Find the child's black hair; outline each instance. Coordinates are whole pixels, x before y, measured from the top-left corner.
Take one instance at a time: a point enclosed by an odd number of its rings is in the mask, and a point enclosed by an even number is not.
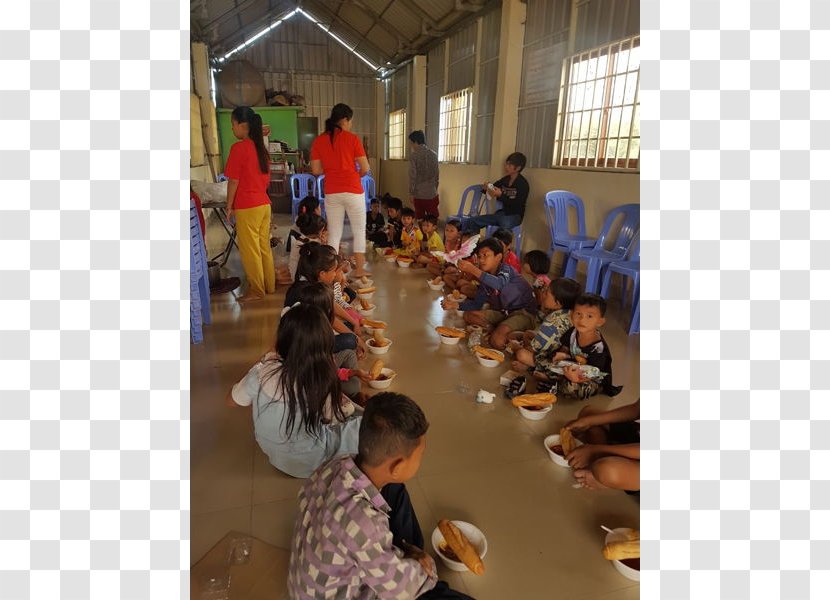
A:
[[[446,221],[445,226],[450,225],[454,227],[460,232],[462,231],[462,224],[460,220],[458,219],[451,218]]]
[[[422,436],[426,434],[429,424],[421,408],[410,398],[402,394],[391,392],[381,392],[368,400],[359,430],[358,452],[357,463],[376,468],[390,458],[409,457],[418,445]]]
[[[295,277],[295,281],[301,281],[301,277],[305,277],[306,281],[313,282],[318,281],[318,277],[320,272],[328,271],[338,264],[338,257],[336,251],[330,246],[311,241],[305,244],[300,249],[300,257],[298,263]]]
[[[400,214],[401,217],[410,217],[414,218],[416,215],[415,210],[409,207],[405,207],[401,209]]]
[[[587,306],[594,306],[599,308],[600,316],[604,317],[606,312],[607,304],[606,300],[602,297],[596,294],[590,293],[584,293],[579,295],[574,302],[574,307],[578,305]]]
[[[319,201],[316,197],[312,195],[308,195],[302,199],[298,205],[298,216],[307,213],[312,213],[320,206]]]
[[[476,247],[474,252],[476,255],[483,249],[490,249],[494,255],[500,255],[504,256],[505,252],[504,248],[501,242],[493,237],[487,238],[479,242]]]
[[[513,240],[513,235],[511,231],[507,229],[503,228],[499,228],[493,233],[492,237],[498,240],[508,247],[512,244]]]
[[[422,222],[426,222],[431,224],[435,226],[437,226],[438,222],[438,217],[432,214],[427,214],[422,218]]]
[[[386,199],[386,205],[387,209],[391,209],[396,210],[400,212],[403,206],[403,204],[400,198],[385,195]]]
[[[582,293],[582,286],[576,281],[570,278],[561,277],[552,281],[549,286],[549,289],[556,301],[561,305],[562,309],[572,310],[576,301]],[[601,309],[604,314],[604,309]]]
[[[310,283],[301,287],[297,295],[297,301],[303,304],[308,304],[320,308],[330,321],[334,321],[334,307],[333,290],[329,285],[319,282]]]
[[[525,167],[527,162],[526,156],[519,152],[514,152],[509,155],[506,160],[507,163],[518,167],[520,173]]]
[[[296,224],[301,234],[305,236],[316,236],[325,228],[326,222],[322,217],[312,212],[307,212],[299,214],[297,219]]]
[[[373,204],[381,205],[381,200],[376,197],[370,200],[370,205],[375,205]]]
[[[524,255],[522,262],[527,264],[534,275],[547,275],[550,270],[551,265],[551,261],[547,254],[540,250],[531,250]]]

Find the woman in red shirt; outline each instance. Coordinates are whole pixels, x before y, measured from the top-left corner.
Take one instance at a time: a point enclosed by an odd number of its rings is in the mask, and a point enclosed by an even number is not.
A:
[[[275,270],[270,243],[271,217],[271,203],[267,190],[270,180],[269,156],[263,141],[262,118],[249,107],[241,106],[234,109],[231,116],[232,132],[239,141],[232,146],[225,167],[225,174],[228,178],[227,214],[229,222],[235,213],[237,238],[242,264],[248,283],[246,294],[238,298],[238,303],[262,299],[266,293],[275,293]]]
[[[339,252],[339,244],[342,236],[345,216],[347,214],[352,231],[356,266],[354,276],[358,277],[368,274],[365,270],[365,245],[366,206],[360,178],[369,172],[369,166],[365,151],[358,137],[351,133],[353,110],[348,106],[339,102],[332,109],[330,118],[326,119],[326,131],[315,139],[311,148],[311,168],[314,175],[325,174],[325,204],[328,228],[328,244]],[[355,161],[359,164],[360,172],[355,171]]]

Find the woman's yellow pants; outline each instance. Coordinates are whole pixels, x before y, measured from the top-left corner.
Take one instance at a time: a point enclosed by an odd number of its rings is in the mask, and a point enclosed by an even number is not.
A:
[[[275,270],[270,242],[271,214],[271,206],[269,204],[250,208],[235,210],[237,239],[243,268],[248,282],[247,295],[263,296],[267,293],[275,293]]]

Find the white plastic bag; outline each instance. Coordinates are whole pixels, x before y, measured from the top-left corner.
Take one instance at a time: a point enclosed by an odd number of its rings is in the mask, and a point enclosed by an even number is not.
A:
[[[191,180],[191,186],[193,190],[199,197],[203,204],[218,203],[216,202],[227,203],[227,181],[215,183]]]

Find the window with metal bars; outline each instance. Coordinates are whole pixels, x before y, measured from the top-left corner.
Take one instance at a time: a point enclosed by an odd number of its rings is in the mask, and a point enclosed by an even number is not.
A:
[[[468,162],[470,135],[470,122],[472,110],[472,87],[461,90],[442,96],[440,102],[439,141],[438,156],[440,162],[464,163]]]
[[[639,98],[640,36],[635,36],[574,55],[564,59],[554,149],[554,166],[638,170],[640,149]]]
[[[388,159],[395,160],[400,160],[405,158],[406,123],[406,109],[401,109],[388,114]]]

